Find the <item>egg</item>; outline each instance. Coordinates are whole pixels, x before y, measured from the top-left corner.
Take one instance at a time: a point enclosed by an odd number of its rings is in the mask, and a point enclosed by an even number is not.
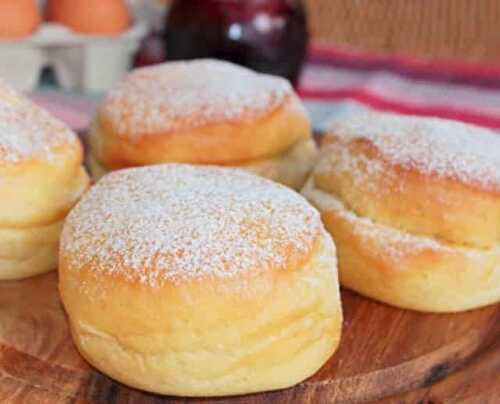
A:
[[[0,39],[19,39],[31,35],[38,27],[41,21],[41,17],[35,0],[0,0]]]
[[[75,32],[86,34],[93,34],[108,35],[117,34],[127,30],[130,20],[127,4],[124,0],[49,0],[47,6],[47,18],[49,21],[56,22],[63,24]]]

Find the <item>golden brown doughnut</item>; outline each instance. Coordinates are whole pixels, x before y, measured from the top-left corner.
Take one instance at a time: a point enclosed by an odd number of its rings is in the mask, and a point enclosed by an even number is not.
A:
[[[322,218],[327,229],[334,238],[338,252],[340,281],[343,286],[365,295],[392,305],[404,308],[430,312],[455,312],[472,309],[500,301],[500,246],[490,249],[481,249],[451,245],[440,242],[430,237],[414,235],[374,222],[367,218],[358,216],[346,208],[344,204],[333,195],[313,187],[310,180],[302,192],[322,213]]]
[[[60,289],[63,302],[69,316],[73,337],[80,352],[93,365],[111,377],[133,387],[163,394],[187,396],[213,396],[241,394],[283,388],[298,383],[316,372],[334,352],[339,342],[342,318],[336,270],[335,246],[323,227],[318,212],[299,195],[283,186],[241,171],[215,167],[169,164],[116,171],[103,177],[82,199],[69,215],[63,230],[60,260]]]
[[[334,237],[338,248],[341,284],[359,292],[394,305],[426,311],[459,311],[484,305],[500,300],[499,268],[500,264],[500,137],[489,130],[442,119],[408,117],[392,114],[368,113],[335,124],[325,139],[319,161],[303,194],[321,211],[327,228]]]
[[[74,133],[61,123],[4,84],[0,81],[0,272],[0,279],[16,279],[55,269],[58,241],[63,219],[88,185],[88,178],[82,166],[83,155],[81,145]]]
[[[286,80],[276,77],[260,74],[227,62],[212,60],[199,60],[187,62],[172,62],[157,66],[139,69],[133,72],[108,95],[99,109],[90,132],[89,142],[93,161],[105,172],[120,168],[165,163],[212,164],[245,168],[263,160],[273,166],[271,172],[287,172],[286,166],[301,164],[309,171],[316,155],[311,155],[310,148],[296,160],[296,148],[312,139],[311,124],[302,103]],[[306,178],[300,172],[286,184],[300,188]]]

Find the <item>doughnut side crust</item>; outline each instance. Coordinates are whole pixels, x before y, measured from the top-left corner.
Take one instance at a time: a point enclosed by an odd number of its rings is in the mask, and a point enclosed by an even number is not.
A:
[[[19,229],[14,229],[0,228],[0,280],[14,280],[26,278],[56,269],[59,243],[59,238],[63,224],[63,220],[51,224],[42,226]]]
[[[270,158],[260,159],[242,165],[228,166],[229,167],[242,169],[283,184],[288,186],[296,190],[300,190],[305,182],[316,161],[318,151],[314,140],[312,139],[301,140],[284,153]],[[91,152],[87,157],[87,164],[93,177],[97,180],[109,172],[97,159]]]
[[[318,153],[317,147],[314,139],[309,139],[300,141],[286,152],[278,156],[265,159],[261,159],[241,166],[236,166],[236,168],[240,168],[282,184],[286,185],[296,190],[300,190],[304,184],[316,161]]]
[[[364,295],[398,307],[431,312],[455,312],[477,308],[500,301],[500,245],[487,249],[477,249],[454,246],[429,237],[412,235],[358,216],[344,205],[338,198],[315,187],[311,179],[302,192],[320,211],[327,230],[331,233],[337,246],[339,261],[339,274],[341,284]]]
[[[500,190],[481,186],[477,184],[467,184],[455,178],[441,176],[396,164],[386,159],[372,143],[364,138],[347,141],[330,135],[322,148],[320,162],[315,170],[314,181],[317,188],[335,196],[343,202],[347,208],[360,216],[369,218],[375,222],[410,233],[435,238],[445,242],[473,248],[492,249],[500,243]]]
[[[218,279],[171,284],[155,289],[129,283],[120,278],[108,279],[96,277],[92,271],[75,271],[69,268],[63,254],[60,264],[60,288],[63,302],[71,320],[71,330],[78,349],[89,362],[112,377],[130,386],[163,394],[189,396],[211,396],[245,394],[254,392],[284,388],[300,382],[314,373],[327,361],[338,345],[341,331],[342,317],[336,269],[335,247],[329,235],[323,230],[308,261],[297,267],[276,271],[260,271],[231,279]]]
[[[80,144],[76,143],[71,149],[62,149],[49,161],[38,159],[33,159],[13,164],[0,164],[0,181],[2,192],[0,200],[0,227],[23,228],[46,225],[63,218],[87,188],[89,183],[88,175],[82,165],[83,156]]]

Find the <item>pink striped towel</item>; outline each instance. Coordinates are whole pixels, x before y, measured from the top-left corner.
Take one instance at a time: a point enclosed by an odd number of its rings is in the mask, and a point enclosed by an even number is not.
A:
[[[372,108],[416,115],[435,116],[459,120],[493,128],[500,129],[500,66],[488,66],[476,64],[465,64],[453,62],[437,62],[423,61],[410,58],[388,57],[345,51],[330,47],[312,46],[309,60],[302,78],[300,92],[304,98],[332,102],[346,100],[352,100]]]

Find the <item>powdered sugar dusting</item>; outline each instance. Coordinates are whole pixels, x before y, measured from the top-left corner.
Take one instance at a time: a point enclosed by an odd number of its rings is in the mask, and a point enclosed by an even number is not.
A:
[[[54,148],[69,143],[77,142],[76,137],[68,127],[54,118],[48,113],[11,89],[0,80],[0,161],[14,163],[27,159],[38,157],[50,159]]]
[[[489,187],[500,188],[500,136],[489,130],[449,120],[405,116],[386,113],[366,113],[341,122],[336,122],[331,128],[330,132],[345,141],[349,141],[353,139],[367,139],[390,161],[428,173],[456,179],[465,183],[477,184]]]
[[[294,92],[286,80],[276,77],[256,73],[248,69],[225,62],[207,59],[187,62],[172,62],[152,67],[138,69],[133,72],[108,95],[100,111],[101,115],[109,122],[119,135],[131,137],[166,132],[178,129],[188,129],[212,123],[229,122],[242,119],[254,119],[260,117],[281,105],[286,97]]]
[[[63,232],[61,246],[62,254],[70,260],[70,266],[76,270],[89,266],[94,272],[119,273],[129,280],[156,286],[165,281],[179,281],[206,277],[225,278],[252,271],[286,266],[291,253],[309,254],[321,230],[319,214],[299,195],[285,187],[242,171],[223,168],[170,164],[117,171],[105,176],[82,199],[68,217]]]
[[[339,175],[349,175],[353,182],[352,185],[359,188],[360,187],[376,194],[381,192],[377,189],[379,185],[374,181],[370,181],[367,179],[378,174],[384,170],[384,164],[379,160],[371,159],[363,154],[353,154],[346,148],[344,144],[332,143],[322,148],[320,157],[314,169],[315,173],[328,175],[334,170]]]

